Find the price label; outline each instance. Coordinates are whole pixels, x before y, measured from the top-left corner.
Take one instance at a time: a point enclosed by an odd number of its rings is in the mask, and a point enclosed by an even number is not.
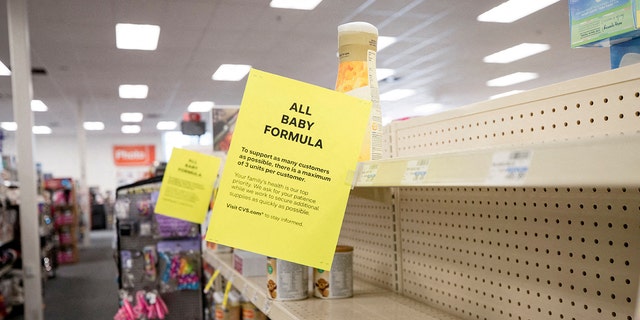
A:
[[[418,185],[425,184],[428,170],[429,160],[427,159],[421,159],[419,160],[411,160],[407,162],[407,166],[405,170],[404,175],[401,181],[401,185]]]
[[[521,150],[519,151],[504,151],[495,153],[492,158],[492,163],[486,182],[492,185],[516,185],[523,184],[530,167],[533,155],[533,152],[529,150]]]
[[[362,166],[358,180],[358,185],[364,186],[368,185],[372,185],[378,173],[379,165],[377,164],[366,163]]]
[[[265,315],[268,315],[270,312],[272,305],[272,301],[270,299],[266,299],[264,306],[262,310]]]

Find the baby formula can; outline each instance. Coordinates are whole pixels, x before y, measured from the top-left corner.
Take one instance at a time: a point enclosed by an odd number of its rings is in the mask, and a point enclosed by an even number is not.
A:
[[[314,296],[325,299],[345,298],[353,296],[353,277],[352,273],[353,267],[353,247],[350,246],[338,245],[333,260],[331,270],[325,270],[314,268],[313,276],[314,288]]]
[[[267,257],[267,297],[274,300],[300,300],[308,298],[309,276],[308,267],[295,263],[279,259]]]

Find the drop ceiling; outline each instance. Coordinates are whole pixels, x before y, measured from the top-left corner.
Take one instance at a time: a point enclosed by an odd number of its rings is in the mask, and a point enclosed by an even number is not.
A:
[[[84,121],[104,121],[105,131],[87,133],[91,135],[120,135],[120,112],[143,112],[142,134],[158,134],[156,123],[162,120],[180,121],[191,101],[212,100],[219,106],[236,106],[240,104],[245,82],[221,82],[211,80],[211,74],[223,63],[249,64],[258,69],[329,88],[334,86],[337,67],[337,25],[352,21],[367,21],[378,27],[380,35],[397,37],[397,42],[378,53],[378,68],[393,68],[396,73],[392,81],[380,81],[381,93],[396,89],[415,89],[417,94],[398,101],[382,103],[383,116],[387,121],[413,115],[416,106],[434,103],[442,104],[445,110],[485,100],[494,95],[513,90],[527,90],[603,71],[609,69],[609,51],[605,48],[571,49],[569,43],[569,24],[567,1],[560,1],[536,13],[510,24],[478,22],[476,16],[503,2],[499,0],[484,1],[470,0],[325,0],[313,11],[304,11],[269,8],[269,0],[40,0],[28,1],[31,56],[32,66],[41,71],[33,74],[33,97],[46,103],[50,111],[34,113],[35,124],[51,126],[54,135],[73,135],[82,113]],[[161,28],[157,51],[118,50],[115,44],[115,24],[121,23],[158,24]],[[523,42],[548,43],[551,50],[508,64],[487,64],[482,62],[483,57]],[[488,80],[519,71],[539,73],[539,78],[509,87],[487,87]],[[10,76],[0,77],[0,121],[13,121]],[[149,98],[142,100],[126,100],[118,97],[118,86],[125,83],[140,83],[149,85]],[[7,23],[0,23],[0,61],[10,65]],[[7,17],[7,0],[0,0],[0,17]]]

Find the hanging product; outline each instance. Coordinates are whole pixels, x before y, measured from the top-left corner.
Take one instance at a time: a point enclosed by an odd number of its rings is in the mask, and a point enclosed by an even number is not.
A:
[[[161,292],[170,292],[182,290],[199,290],[200,286],[200,277],[199,273],[200,267],[200,259],[198,249],[200,244],[197,239],[191,240],[175,240],[158,242],[157,249],[161,265],[160,269],[161,271],[160,286]]]
[[[141,290],[136,292],[135,301],[135,305],[133,302],[133,298],[126,293],[122,293],[122,305],[114,317],[114,320],[141,320],[164,319],[169,312],[167,305],[156,291],[146,292]]]
[[[382,158],[382,119],[379,98],[379,92],[376,74],[376,62],[378,31],[376,27],[366,22],[352,22],[338,26],[338,39],[339,63],[336,84],[336,91],[343,92],[359,98],[372,101],[372,105],[367,134],[365,136],[358,161],[378,160]]]

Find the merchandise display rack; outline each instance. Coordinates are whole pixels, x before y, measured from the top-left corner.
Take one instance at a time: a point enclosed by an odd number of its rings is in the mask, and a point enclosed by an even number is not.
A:
[[[54,235],[56,246],[56,260],[57,264],[63,264],[76,263],[78,260],[78,240],[80,232],[79,227],[79,209],[76,197],[75,182],[70,178],[53,178],[44,181],[44,188],[50,195],[50,202],[49,206],[54,222]]]
[[[162,176],[158,176],[120,187],[116,190],[116,220],[117,242],[116,255],[118,275],[118,285],[120,293],[119,302],[122,303],[123,299],[132,299],[140,292],[151,292],[159,295],[169,309],[164,320],[181,319],[199,320],[204,318],[203,298],[200,282],[202,271],[200,226],[197,224],[160,215],[155,213],[155,206],[162,181]],[[185,273],[191,273],[190,286],[182,283],[177,273],[184,268]]]
[[[289,302],[267,300],[262,278],[242,278],[230,265],[230,255],[206,251],[204,257],[272,319],[348,319],[365,316],[373,318],[470,319],[639,319],[640,233],[640,63],[499,99],[479,103],[433,116],[416,118],[389,124],[385,132],[386,159],[361,164],[345,213],[339,243],[354,247],[354,297],[340,300],[309,299]]]

